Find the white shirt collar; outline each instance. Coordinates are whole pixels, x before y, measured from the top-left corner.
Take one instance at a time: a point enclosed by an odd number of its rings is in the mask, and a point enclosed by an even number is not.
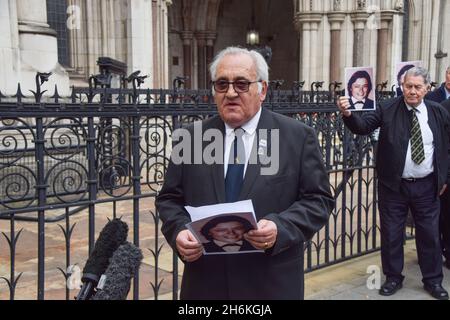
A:
[[[414,109],[418,110],[419,113],[425,112],[427,111],[426,106],[423,100],[422,100],[421,104],[417,107]],[[406,105],[409,111],[410,111],[414,108],[410,106],[405,102]]]
[[[240,127],[244,129],[246,134],[253,135],[253,134],[256,130],[259,122],[262,110],[262,107],[260,107],[259,111],[253,116],[254,117]],[[234,130],[234,128],[233,128],[226,123],[225,122],[226,135],[227,135],[231,134]]]
[[[445,87],[445,83],[444,86],[444,91],[446,95],[446,99],[449,99],[450,97],[450,91]]]

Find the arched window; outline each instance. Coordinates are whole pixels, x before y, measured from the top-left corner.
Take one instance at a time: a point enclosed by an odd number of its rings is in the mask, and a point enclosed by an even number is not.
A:
[[[48,24],[57,32],[58,54],[58,60],[61,65],[66,66],[70,66],[69,49],[69,34],[66,23],[68,18],[67,13],[67,0],[47,0],[47,16]]]

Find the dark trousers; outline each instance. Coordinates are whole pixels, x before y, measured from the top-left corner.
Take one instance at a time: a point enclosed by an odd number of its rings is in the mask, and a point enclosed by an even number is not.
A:
[[[446,259],[450,261],[450,189],[449,185],[446,191],[440,198],[441,209],[440,214],[440,234],[442,253]]]
[[[378,192],[379,194],[379,204],[381,228],[381,251],[383,271],[387,278],[403,281],[402,271],[404,266],[404,257],[403,244],[405,226],[409,208],[415,221],[416,243],[419,264],[423,277],[422,281],[428,284],[437,283],[441,283],[443,278],[442,267],[443,262],[441,252],[439,230],[440,202],[436,192],[436,180],[434,175],[412,182],[402,180],[401,188],[400,192],[395,192],[379,184]]]

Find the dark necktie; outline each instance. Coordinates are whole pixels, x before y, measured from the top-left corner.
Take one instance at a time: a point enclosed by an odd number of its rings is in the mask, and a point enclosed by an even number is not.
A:
[[[415,109],[411,110],[412,116],[411,141],[411,157],[414,162],[419,165],[425,160],[425,154],[424,150],[423,141],[420,125],[417,115],[417,111],[418,110]]]
[[[230,154],[225,182],[226,202],[235,202],[238,200],[240,192],[242,188],[245,164],[245,149],[242,137],[244,133],[244,130],[240,128],[235,128],[235,138],[231,147]]]

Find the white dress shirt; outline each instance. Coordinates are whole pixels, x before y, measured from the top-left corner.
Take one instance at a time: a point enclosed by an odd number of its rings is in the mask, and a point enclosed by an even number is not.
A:
[[[245,160],[244,175],[245,175],[253,145],[256,134],[256,130],[260,119],[261,113],[261,107],[260,109],[253,118],[240,127],[245,131],[242,137],[246,156]],[[224,167],[224,177],[226,177],[228,166],[229,157],[232,145],[234,141],[235,137],[234,129],[225,123],[226,136],[225,137]]]
[[[427,176],[434,172],[434,168],[433,163],[434,149],[434,145],[433,134],[429,126],[428,121],[428,116],[427,107],[423,101],[417,108],[416,114],[418,118],[421,130],[425,154],[425,160],[419,165],[415,163],[412,159],[411,154],[411,140],[409,141],[405,165],[402,177],[405,178],[422,178]],[[408,110],[411,111],[413,108],[407,105]]]

